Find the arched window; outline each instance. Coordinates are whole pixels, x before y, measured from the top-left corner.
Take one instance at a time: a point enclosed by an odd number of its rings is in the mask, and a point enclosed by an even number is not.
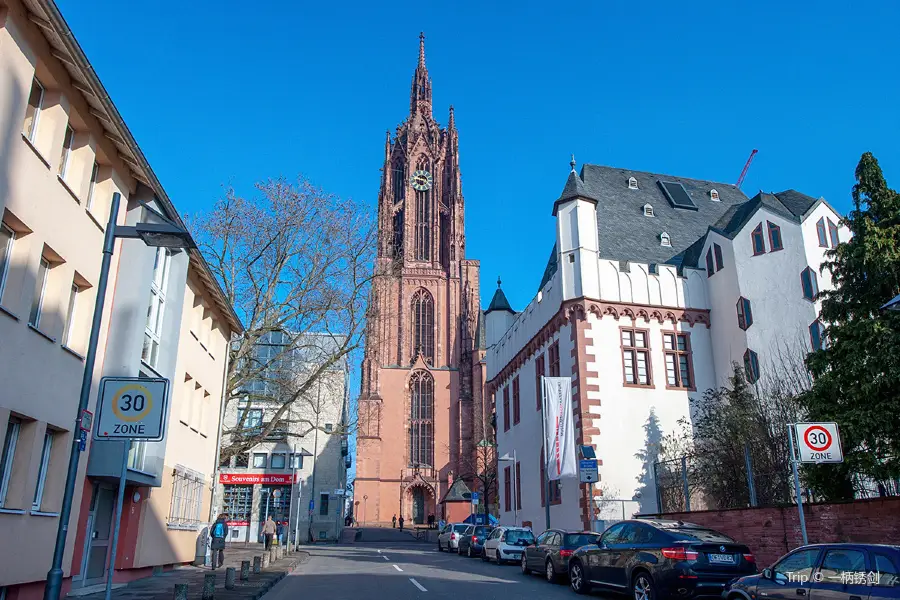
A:
[[[639,189],[637,180],[633,177],[629,177],[628,182],[628,188],[634,190],[635,190]]]
[[[671,239],[668,233],[663,231],[660,235],[660,245],[666,247],[671,247]]]
[[[434,382],[432,377],[427,371],[415,371],[410,379],[409,463],[410,467],[434,466],[433,454],[434,434],[433,416],[434,410]]]
[[[431,247],[432,217],[431,198],[432,190],[430,189],[416,190],[415,237],[415,260],[420,261],[431,261]],[[430,171],[430,165],[427,158],[423,157],[417,162],[416,171]]]
[[[434,356],[434,303],[431,295],[426,289],[419,289],[413,296],[411,305],[412,317],[411,362],[414,362],[417,356],[421,355],[424,361],[429,365],[433,364]]]

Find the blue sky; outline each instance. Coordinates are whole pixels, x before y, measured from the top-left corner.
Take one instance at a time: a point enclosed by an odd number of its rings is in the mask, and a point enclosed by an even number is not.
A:
[[[301,174],[332,193],[376,203],[385,129],[393,129],[408,113],[410,79],[416,64],[419,31],[424,30],[437,119],[445,125],[449,104],[455,105],[466,203],[467,256],[481,260],[482,304],[488,305],[498,274],[513,308],[522,309],[535,293],[555,236],[551,209],[566,180],[571,152],[578,161],[734,183],[753,147],[760,149],[742,189],[748,194],[792,188],[826,198],[842,212],[849,208],[854,169],[862,151],[873,151],[894,187],[900,186],[900,74],[896,36],[900,3],[891,1],[725,2],[714,0],[625,2],[617,1],[424,2],[196,1],[57,0],[62,12],[167,191],[182,212],[193,213],[211,206],[225,184],[245,191],[258,179]],[[352,395],[358,390],[358,369],[353,368]]]
[[[751,149],[760,149],[743,187],[747,193],[795,188],[847,210],[855,165],[862,151],[873,150],[895,187],[900,185],[900,117],[896,108],[900,90],[895,29],[900,17],[898,2],[633,2],[404,2],[139,2],[58,0],[61,10],[172,199],[184,213],[208,208],[226,183],[245,190],[257,179],[302,173],[329,192],[376,202],[385,131],[407,116],[410,78],[416,63],[419,31],[424,29],[437,119],[445,124],[449,104],[456,106],[467,213],[468,257],[482,260],[482,304],[488,304],[498,273],[514,309],[523,307],[535,292],[555,235],[550,207],[564,185],[571,152],[576,160],[734,183]]]

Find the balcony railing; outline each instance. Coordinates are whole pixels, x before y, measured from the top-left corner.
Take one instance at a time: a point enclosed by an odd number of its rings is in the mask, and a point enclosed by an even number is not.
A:
[[[402,470],[402,480],[410,480],[420,476],[427,480],[437,480],[437,472],[435,468],[431,466],[419,465],[417,466],[410,466]]]

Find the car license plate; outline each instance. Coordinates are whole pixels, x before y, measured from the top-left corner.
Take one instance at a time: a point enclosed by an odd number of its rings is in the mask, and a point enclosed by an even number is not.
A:
[[[734,555],[730,554],[708,554],[709,562],[717,564],[735,564]]]

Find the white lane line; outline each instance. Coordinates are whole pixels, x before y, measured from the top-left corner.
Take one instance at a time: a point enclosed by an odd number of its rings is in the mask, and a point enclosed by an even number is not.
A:
[[[420,591],[425,592],[428,590],[413,578],[409,578],[410,582],[417,587]]]
[[[389,557],[382,555],[384,559],[388,561],[390,560]]]
[[[379,549],[376,551],[380,554],[382,551],[383,550]]]
[[[397,571],[402,572],[404,571],[397,565],[395,563],[393,566]]]

